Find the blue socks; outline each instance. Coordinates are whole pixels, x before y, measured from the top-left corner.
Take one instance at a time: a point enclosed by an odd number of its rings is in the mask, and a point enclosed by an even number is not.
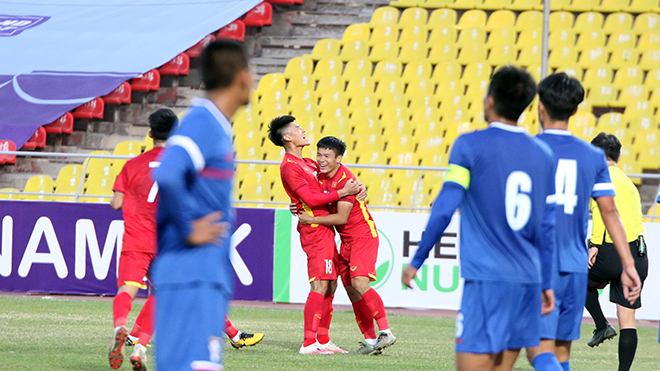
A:
[[[570,371],[570,360],[565,362],[564,362],[560,364],[562,367],[564,371]]]
[[[536,371],[560,371],[567,370],[567,368],[561,368],[563,367],[558,361],[554,353],[543,353],[536,356],[533,360],[533,366]]]

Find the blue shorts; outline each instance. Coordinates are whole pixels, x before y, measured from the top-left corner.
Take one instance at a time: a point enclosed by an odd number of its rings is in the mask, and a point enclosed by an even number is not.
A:
[[[540,339],[541,288],[540,284],[526,284],[503,282],[481,281],[470,281],[466,280],[464,286],[461,307],[456,320],[456,352],[488,354],[495,354],[507,350],[538,346]]]
[[[553,286],[555,294],[555,309],[549,314],[541,318],[541,339],[547,339],[565,341],[572,341],[580,339],[580,328],[585,306],[588,277],[587,273],[559,273],[558,277],[555,276]]]
[[[191,282],[193,283],[167,284],[156,286],[156,319],[157,345],[155,349],[156,366],[159,371],[174,371],[191,370],[191,364],[195,362],[205,364],[207,369],[212,369],[213,365],[221,365],[222,348],[224,341],[223,336],[225,328],[225,316],[230,298],[229,291],[214,283],[202,282]]]

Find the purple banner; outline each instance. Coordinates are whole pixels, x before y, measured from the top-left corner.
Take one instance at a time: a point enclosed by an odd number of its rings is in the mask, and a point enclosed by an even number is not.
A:
[[[41,293],[115,295],[117,290],[116,276],[118,251],[121,247],[124,228],[122,214],[103,204],[15,201],[0,201],[0,291],[35,292]],[[272,301],[273,274],[274,210],[237,209],[237,227],[231,242],[236,246],[236,251],[232,253],[232,263],[236,267],[235,288],[234,295],[236,299]]]

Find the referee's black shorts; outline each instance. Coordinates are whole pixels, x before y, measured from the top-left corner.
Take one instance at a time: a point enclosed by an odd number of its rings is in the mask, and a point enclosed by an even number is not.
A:
[[[588,280],[589,287],[594,288],[606,283],[610,282],[610,301],[628,308],[636,309],[641,307],[641,296],[632,304],[625,298],[621,281],[622,267],[620,258],[613,243],[604,243],[600,248],[595,262],[589,271]],[[631,253],[635,261],[635,266],[643,285],[648,273],[648,258],[646,254],[640,257],[638,253],[638,249],[636,241],[629,243]]]

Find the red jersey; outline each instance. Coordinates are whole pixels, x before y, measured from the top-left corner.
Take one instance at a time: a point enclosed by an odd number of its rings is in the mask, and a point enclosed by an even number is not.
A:
[[[153,169],[160,164],[156,161],[163,150],[162,146],[155,148],[126,162],[114,184],[113,190],[124,193],[123,211],[124,221],[123,251],[136,251],[152,253],[157,253],[157,232],[156,227],[157,197],[158,189],[151,175]]]
[[[351,210],[346,224],[335,226],[343,241],[358,238],[377,238],[378,236],[375,224],[371,215],[368,210],[365,202],[357,200],[356,196],[348,196],[338,200],[354,203]],[[350,170],[341,164],[335,175],[331,178],[327,178],[325,174],[319,175],[319,181],[322,187],[325,192],[332,192],[343,188],[348,181],[356,179]],[[329,207],[332,214],[337,212],[337,202],[333,202]]]

